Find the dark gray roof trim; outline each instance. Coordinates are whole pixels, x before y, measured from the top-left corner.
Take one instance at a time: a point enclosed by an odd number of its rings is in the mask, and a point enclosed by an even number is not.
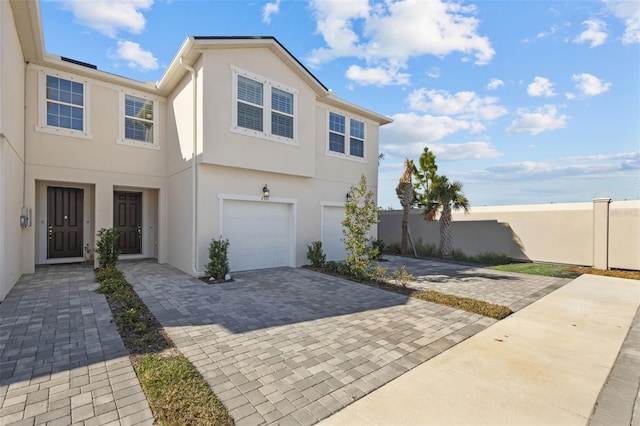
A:
[[[69,58],[63,57],[61,55],[60,59],[65,62],[71,63],[77,65],[85,67],[92,69],[96,69],[97,71],[97,66],[95,65],[80,61]]]
[[[307,67],[300,62],[292,53],[273,36],[194,36],[193,38],[196,40],[273,40],[292,58],[321,86],[326,90],[328,89],[314,74],[309,71]]]

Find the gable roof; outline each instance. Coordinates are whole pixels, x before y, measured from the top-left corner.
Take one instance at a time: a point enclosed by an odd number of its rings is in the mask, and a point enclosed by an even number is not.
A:
[[[95,66],[80,61],[51,54],[45,52],[41,21],[39,1],[10,0],[24,58],[28,62],[73,72],[77,74],[168,97],[188,71],[181,65],[180,60],[189,65],[193,65],[205,50],[220,49],[235,49],[264,47],[270,50],[315,91],[317,100],[365,117],[384,125],[393,122],[390,118],[341,99],[325,86],[273,36],[188,36],[159,80],[155,83],[139,81],[99,70]]]

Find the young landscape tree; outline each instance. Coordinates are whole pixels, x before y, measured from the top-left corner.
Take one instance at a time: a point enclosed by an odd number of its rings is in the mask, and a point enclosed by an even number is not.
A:
[[[396,193],[403,208],[402,225],[402,232],[400,253],[404,255],[408,252],[408,239],[409,234],[408,227],[409,213],[414,201],[414,189],[412,179],[415,167],[413,161],[405,158],[404,167],[404,171],[396,188]]]
[[[469,202],[463,191],[463,184],[458,181],[450,182],[446,176],[436,176],[430,188],[427,205],[425,207],[425,220],[435,220],[437,213],[440,212],[440,243],[439,248],[442,255],[446,258],[451,257],[453,251],[451,235],[452,213],[452,209],[463,209],[466,214],[469,210]]]
[[[376,205],[373,192],[367,188],[366,176],[362,175],[358,185],[353,185],[350,190],[350,197],[346,203],[345,208],[345,217],[342,223],[344,230],[344,236],[343,240],[348,254],[346,258],[346,264],[349,268],[350,273],[359,278],[366,278],[369,272],[369,267],[371,260],[376,255],[371,250],[378,250],[370,247],[370,228],[379,222],[379,210]]]
[[[467,213],[470,207],[469,202],[463,192],[463,184],[458,181],[450,182],[446,176],[437,175],[436,156],[426,147],[419,159],[419,167],[414,167],[414,173],[415,181],[414,186],[415,198],[415,204],[424,209],[424,220],[435,220],[440,212],[440,242],[439,249],[444,258],[451,257],[453,251],[451,235],[452,209],[462,209]]]

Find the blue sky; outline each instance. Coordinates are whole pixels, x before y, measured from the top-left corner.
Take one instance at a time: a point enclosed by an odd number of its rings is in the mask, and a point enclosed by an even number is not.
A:
[[[102,70],[144,81],[158,81],[187,35],[273,35],[339,97],[393,118],[395,122],[380,129],[380,151],[386,154],[379,168],[379,206],[400,207],[394,192],[406,158],[417,159],[426,145],[436,154],[440,173],[461,181],[472,206],[575,202],[588,202],[603,195],[615,200],[640,199],[640,1],[479,1],[457,2],[396,0],[380,1],[353,0],[197,1],[170,0],[64,1],[43,0],[41,7],[46,51],[97,65]]]

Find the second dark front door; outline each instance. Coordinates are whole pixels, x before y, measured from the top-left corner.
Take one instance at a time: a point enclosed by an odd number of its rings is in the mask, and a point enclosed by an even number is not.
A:
[[[130,192],[116,191],[114,194],[114,227],[118,229],[119,238],[118,241],[118,248],[122,254],[137,254],[141,253],[142,226],[141,221],[142,193],[136,192]]]

